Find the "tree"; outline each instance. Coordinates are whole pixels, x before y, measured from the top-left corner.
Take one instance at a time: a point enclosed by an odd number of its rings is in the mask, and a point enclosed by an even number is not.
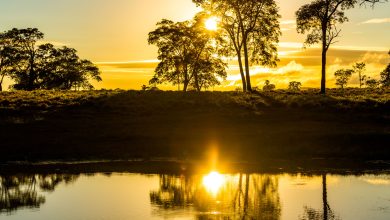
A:
[[[3,67],[1,71],[2,76],[7,73],[15,82],[12,88],[22,90],[47,89],[59,89],[63,90],[78,89],[82,88],[89,89],[93,88],[89,81],[94,80],[101,81],[100,72],[98,68],[90,61],[86,60],[80,60],[75,49],[66,47],[56,48],[51,44],[45,44],[39,45],[38,40],[43,39],[43,34],[37,28],[17,29],[15,28],[2,34],[3,42],[7,42],[7,47],[2,47],[7,49],[8,53],[2,52],[1,61],[7,60],[7,67],[5,72]],[[0,51],[6,51],[4,49]]]
[[[263,88],[263,91],[271,91],[275,90],[276,86],[274,84],[270,84],[270,82],[271,81],[267,80],[266,79],[265,84]]]
[[[156,29],[149,33],[148,43],[156,45],[159,48],[158,53],[158,58],[161,62],[158,65],[155,71],[155,75],[150,83],[154,84],[158,83],[169,82],[179,86],[183,83],[183,91],[187,91],[190,86],[199,91],[204,88],[219,84],[219,79],[226,79],[226,64],[219,58],[214,55],[217,53],[218,48],[213,42],[221,40],[213,37],[211,32],[204,28],[204,14],[200,13],[192,21],[176,22],[165,19],[158,23]]]
[[[345,15],[344,11],[353,7],[358,3],[362,4],[369,3],[374,4],[382,0],[315,0],[310,3],[302,6],[296,13],[297,21],[297,29],[298,33],[305,34],[307,33],[307,37],[305,42],[306,46],[322,42],[322,60],[321,83],[321,93],[326,94],[326,76],[327,52],[330,46],[336,42],[335,40],[339,35],[341,31],[337,28],[337,24],[341,24],[349,20]]]
[[[279,37],[281,34],[278,20],[280,17],[277,6],[274,0],[193,0],[196,4],[200,6],[208,13],[219,19],[220,35],[229,40],[230,44],[229,51],[229,55],[233,57],[237,57],[242,81],[243,91],[252,91],[250,75],[250,64],[256,64],[263,65],[272,67],[276,66],[277,56],[277,48],[275,43],[279,42]]]
[[[5,77],[7,76],[11,76],[11,70],[12,66],[16,63],[17,59],[16,53],[15,49],[11,46],[10,42],[7,38],[3,33],[0,33],[0,92],[3,90],[2,85]]]
[[[340,86],[340,88],[345,89],[343,88],[347,86],[348,81],[352,75],[354,71],[351,69],[339,69],[341,70],[337,70],[334,75],[335,75],[336,81],[336,85]]]
[[[362,62],[363,63],[356,63],[353,67],[353,69],[355,73],[358,73],[359,81],[359,85],[361,89],[364,84],[365,84],[366,78],[367,77],[364,73],[366,69],[366,64]]]
[[[382,86],[382,87],[386,88],[390,88],[390,63],[389,63],[386,68],[386,69],[381,72],[380,75],[381,77],[380,82]],[[390,51],[388,53],[390,56]]]
[[[37,45],[37,41],[43,39],[44,34],[35,28],[19,29],[15,28],[4,33],[4,35],[11,43],[17,54],[15,56],[19,57],[18,63],[14,65],[13,73],[19,81],[18,84],[23,85],[24,89],[29,90],[36,89],[36,82],[38,75],[36,71],[36,61]]]
[[[299,92],[301,88],[302,85],[301,82],[299,82],[293,81],[289,83],[289,88],[287,88],[291,91],[295,92]]]
[[[372,80],[369,76],[366,82],[367,87],[371,89],[376,89],[378,87],[379,83],[377,80],[373,79]]]

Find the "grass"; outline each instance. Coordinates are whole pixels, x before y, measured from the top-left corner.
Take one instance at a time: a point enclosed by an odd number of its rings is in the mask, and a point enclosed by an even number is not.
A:
[[[276,159],[297,160],[311,158],[344,158],[361,160],[390,159],[390,150],[387,146],[390,141],[390,92],[383,90],[374,91],[354,89],[346,90],[329,90],[326,97],[313,90],[296,93],[281,90],[273,92],[248,94],[233,92],[158,92],[124,91],[120,90],[106,91],[58,92],[48,91],[26,92],[0,92],[0,161],[72,160],[176,158],[182,160],[202,159],[209,158],[213,151],[219,152],[219,157],[229,161],[246,161],[255,162],[270,158]]]

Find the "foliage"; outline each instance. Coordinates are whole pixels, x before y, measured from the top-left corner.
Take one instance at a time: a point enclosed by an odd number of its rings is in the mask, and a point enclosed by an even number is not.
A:
[[[363,63],[356,63],[353,67],[354,74],[355,73],[357,73],[359,78],[359,85],[361,89],[365,83],[366,79],[367,76],[364,73],[366,69],[366,64],[362,62]]]
[[[93,87],[88,80],[94,80],[101,81],[99,69],[91,62],[87,60],[81,60],[78,56],[76,50],[68,47],[56,48],[51,44],[44,44],[38,45],[38,40],[42,40],[45,35],[36,28],[18,29],[15,28],[2,34],[3,38],[8,42],[7,46],[11,48],[6,54],[12,62],[8,66],[7,71],[8,75],[12,77],[16,83],[13,88],[19,90],[52,89],[68,90],[73,89],[92,89]]]
[[[293,81],[289,83],[289,87],[288,90],[295,92],[297,92],[301,90],[302,83],[301,82]]]
[[[158,58],[161,62],[158,65],[155,71],[155,75],[149,84],[169,82],[177,85],[183,83],[183,90],[187,92],[189,85],[198,91],[204,88],[220,84],[219,80],[226,78],[226,64],[219,58],[213,55],[218,51],[218,48],[212,44],[220,40],[213,38],[212,33],[206,30],[204,26],[205,15],[200,13],[192,21],[176,22],[165,19],[158,23],[156,30],[150,32],[148,42],[155,45],[159,48],[158,53]]]
[[[241,75],[243,87],[243,91],[252,91],[250,76],[250,64],[258,64],[268,66],[276,66],[276,61],[278,61],[276,44],[279,40],[280,33],[279,20],[280,17],[277,6],[274,0],[249,0],[245,1],[241,0],[192,0],[198,5],[202,7],[206,12],[219,18],[220,27],[219,34],[225,39],[229,39],[230,45],[228,55],[232,57],[237,57]]]
[[[268,80],[265,81],[265,86],[263,87],[263,91],[271,91],[275,90],[276,86],[274,84],[270,84],[270,81]]]
[[[380,82],[382,86],[382,87],[386,88],[390,88],[390,63],[389,63],[386,68],[386,69],[381,72],[380,75],[381,77]],[[390,56],[390,51],[388,53]]]
[[[341,24],[349,20],[345,15],[344,11],[353,7],[357,4],[371,3],[373,4],[381,1],[379,0],[315,0],[310,3],[302,6],[296,13],[297,21],[297,32],[303,34],[307,34],[305,44],[310,45],[322,42],[322,68],[321,89],[321,93],[325,94],[326,90],[326,55],[329,48],[332,44],[336,43],[335,39],[338,37],[341,31],[337,28],[337,24]]]
[[[352,69],[339,69],[341,70],[337,70],[334,74],[336,79],[336,85],[343,89],[346,87],[348,82],[350,78],[354,72]]]
[[[366,83],[367,87],[371,89],[375,89],[379,86],[379,82],[377,80],[373,79],[372,79],[369,77],[366,81]]]

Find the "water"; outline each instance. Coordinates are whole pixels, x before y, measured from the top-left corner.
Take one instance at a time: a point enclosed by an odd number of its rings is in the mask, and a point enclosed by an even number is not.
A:
[[[315,175],[293,174],[220,174],[216,172],[188,175],[114,173],[104,174],[55,174],[49,175],[35,174],[1,175],[0,219],[10,220],[17,219],[39,220],[46,219],[71,220],[104,219],[242,219],[332,219],[355,220],[359,219],[386,220],[390,219],[390,174],[340,175],[325,174]]]

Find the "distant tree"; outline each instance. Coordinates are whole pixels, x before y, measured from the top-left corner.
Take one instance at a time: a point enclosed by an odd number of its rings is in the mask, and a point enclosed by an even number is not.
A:
[[[359,80],[359,85],[361,89],[364,84],[365,84],[366,78],[367,77],[364,73],[366,69],[366,64],[362,62],[363,63],[356,63],[353,67],[354,72],[358,74]]]
[[[379,84],[379,82],[377,80],[373,79],[372,80],[369,76],[367,80],[366,79],[366,84],[368,88],[373,89],[374,89],[378,88]]]
[[[335,75],[336,81],[336,85],[343,89],[346,87],[348,82],[354,71],[351,69],[339,69],[341,70],[337,70],[334,75]]]
[[[386,69],[381,72],[380,75],[381,76],[380,83],[382,87],[386,88],[390,88],[390,63],[389,63],[386,68]],[[388,55],[390,55],[390,51],[389,49]]]
[[[263,91],[271,91],[275,90],[276,86],[274,84],[270,84],[270,82],[271,81],[267,80],[266,79],[265,84],[263,88]]]
[[[250,64],[258,64],[268,66],[276,66],[277,56],[277,47],[275,43],[279,42],[280,31],[279,22],[280,17],[277,6],[274,0],[193,0],[196,4],[201,6],[206,12],[215,16],[219,19],[220,35],[229,40],[230,44],[228,56],[237,57],[244,91],[252,91],[250,75]]]
[[[199,91],[203,88],[219,84],[219,79],[226,79],[226,64],[219,58],[214,56],[217,52],[217,48],[213,43],[216,39],[211,36],[204,26],[203,14],[198,14],[192,21],[175,22],[165,19],[158,23],[156,30],[149,33],[149,44],[154,44],[159,48],[158,53],[158,58],[161,62],[158,65],[155,71],[155,75],[149,83],[160,83],[169,82],[178,85],[183,84],[183,91],[187,91],[190,86]]]
[[[23,90],[46,89],[57,89],[68,90],[73,89],[77,90],[82,88],[85,89],[92,89],[93,87],[89,81],[94,80],[101,81],[100,72],[98,68],[90,61],[86,60],[81,60],[78,56],[76,50],[68,47],[56,48],[51,44],[45,44],[39,45],[37,41],[43,39],[44,34],[35,28],[19,29],[14,28],[2,34],[2,38],[4,38],[8,44],[9,49],[12,53],[9,52],[8,60],[12,60],[7,68],[7,73],[15,82],[13,89]]]
[[[301,91],[300,90],[302,85],[301,82],[293,81],[289,83],[289,87],[288,90],[295,92]]]
[[[353,7],[357,4],[362,4],[369,3],[374,4],[382,0],[315,0],[310,3],[302,6],[296,13],[297,21],[297,29],[298,33],[304,34],[308,33],[305,43],[307,46],[321,42],[322,44],[322,50],[321,93],[326,94],[326,74],[327,52],[330,46],[336,42],[335,40],[339,35],[341,31],[336,26],[349,20],[345,15],[344,11]]]

